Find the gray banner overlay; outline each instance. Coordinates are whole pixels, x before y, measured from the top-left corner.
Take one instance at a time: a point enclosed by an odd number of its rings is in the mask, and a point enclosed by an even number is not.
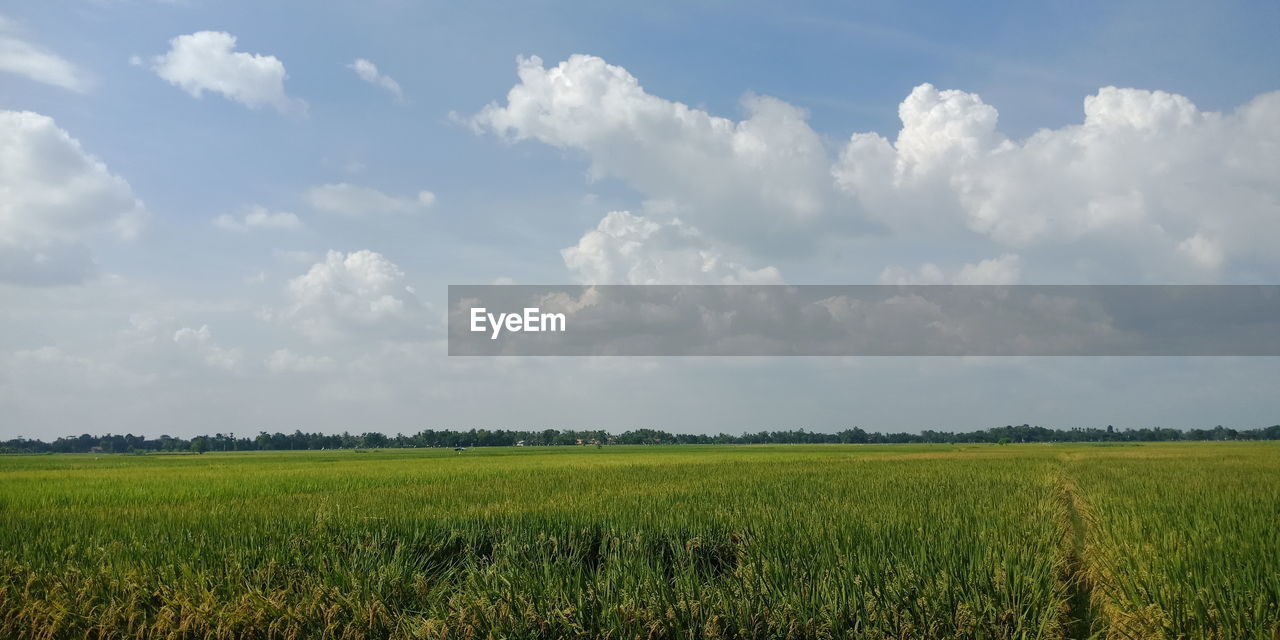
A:
[[[622,356],[779,356],[784,355],[965,356],[1052,355],[1083,356],[1280,356],[1280,285],[1216,286],[1123,286],[775,285],[566,285],[454,285],[449,287],[448,339],[449,355]]]

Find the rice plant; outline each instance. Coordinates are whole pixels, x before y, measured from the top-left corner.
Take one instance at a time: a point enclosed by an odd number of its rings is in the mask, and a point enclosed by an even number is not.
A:
[[[431,450],[226,453],[195,456],[13,456],[0,458],[0,637],[52,638],[1067,638],[1088,634],[1156,632],[1172,637],[1265,637],[1276,630],[1280,548],[1265,526],[1276,519],[1278,448],[1259,444],[1214,447],[1186,444],[1120,449],[1083,446],[708,446]],[[1145,531],[1169,537],[1153,547],[1119,544]],[[1142,489],[1175,480],[1183,487]]]

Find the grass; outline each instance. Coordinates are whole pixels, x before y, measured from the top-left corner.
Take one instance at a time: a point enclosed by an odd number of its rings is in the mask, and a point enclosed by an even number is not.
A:
[[[1267,443],[1178,443],[1119,448],[1078,445],[725,446],[435,450],[268,452],[167,456],[0,456],[0,638],[842,638],[1273,638],[1280,634],[1280,542],[1280,447]]]

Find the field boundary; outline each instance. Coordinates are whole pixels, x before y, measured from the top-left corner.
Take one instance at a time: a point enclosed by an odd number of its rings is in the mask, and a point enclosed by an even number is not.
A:
[[[1074,481],[1068,473],[1064,462],[1058,469],[1055,485],[1061,510],[1063,537],[1060,577],[1067,590],[1066,608],[1063,613],[1063,630],[1066,638],[1081,640],[1105,637],[1102,617],[1098,615],[1094,593],[1094,582],[1086,560],[1086,508]]]

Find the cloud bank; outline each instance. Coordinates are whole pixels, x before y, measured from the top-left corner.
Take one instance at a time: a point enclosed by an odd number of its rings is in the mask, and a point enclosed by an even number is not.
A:
[[[1122,255],[1139,279],[1213,280],[1228,266],[1247,268],[1259,263],[1273,274],[1280,263],[1273,246],[1280,233],[1280,183],[1273,174],[1280,163],[1280,92],[1261,95],[1230,114],[1201,111],[1185,97],[1163,92],[1107,87],[1085,99],[1083,124],[1039,131],[1022,142],[1009,139],[997,130],[997,111],[973,93],[938,90],[927,84],[917,87],[899,108],[902,129],[893,143],[877,134],[854,134],[832,170],[838,185],[876,218],[903,234],[923,225],[957,223],[1001,246],[1020,249],[1063,247],[1094,256]]]
[[[812,246],[854,237],[872,227],[902,238],[948,236],[987,247],[996,263],[972,263],[950,278],[928,268],[910,278],[956,282],[977,278],[998,283],[1033,267],[1084,282],[1213,282],[1267,279],[1280,275],[1280,254],[1272,250],[1280,234],[1280,184],[1273,168],[1280,165],[1280,92],[1260,95],[1231,113],[1204,112],[1183,96],[1157,91],[1106,87],[1085,98],[1082,124],[1038,131],[1024,140],[1013,140],[998,129],[998,111],[975,94],[920,84],[898,106],[902,128],[893,141],[876,133],[855,133],[843,147],[829,149],[806,121],[805,110],[772,97],[749,95],[743,100],[744,119],[735,121],[649,94],[627,70],[593,56],[575,55],[549,69],[536,57],[518,59],[519,82],[509,90],[505,104],[492,103],[468,120],[476,132],[490,132],[512,141],[530,140],[583,153],[592,179],[617,178],[705,233],[708,239],[764,256],[791,242]],[[586,252],[579,250],[569,268],[581,276]],[[888,279],[906,277],[894,270]]]

